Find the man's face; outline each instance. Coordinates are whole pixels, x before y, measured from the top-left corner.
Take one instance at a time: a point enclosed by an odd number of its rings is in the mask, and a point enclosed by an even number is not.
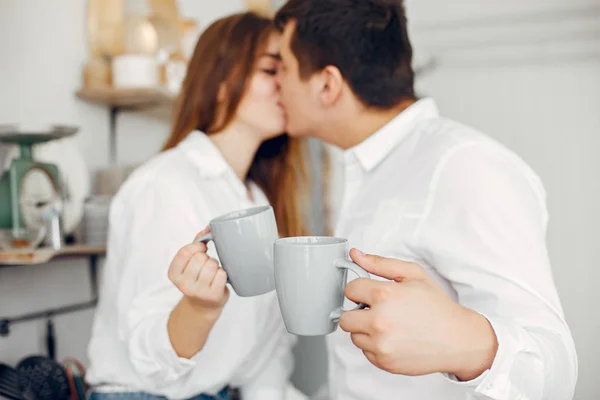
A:
[[[285,27],[282,40],[280,53],[282,62],[278,77],[281,88],[281,97],[282,103],[286,112],[286,130],[289,135],[297,137],[310,136],[314,135],[318,125],[317,121],[320,113],[318,90],[311,78],[302,81],[300,74],[298,61],[291,49],[291,42],[296,26],[296,22],[288,22]]]

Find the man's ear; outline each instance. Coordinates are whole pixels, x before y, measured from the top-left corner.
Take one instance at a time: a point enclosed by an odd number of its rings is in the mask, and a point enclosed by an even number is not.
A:
[[[320,96],[322,104],[327,107],[334,105],[339,99],[342,93],[344,82],[343,76],[337,67],[329,65],[320,72],[320,82],[321,86],[320,91]]]

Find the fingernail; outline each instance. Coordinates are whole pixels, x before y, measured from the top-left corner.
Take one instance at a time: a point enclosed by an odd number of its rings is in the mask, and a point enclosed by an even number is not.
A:
[[[355,251],[360,255],[365,255],[365,253],[364,253],[358,249],[355,248]]]

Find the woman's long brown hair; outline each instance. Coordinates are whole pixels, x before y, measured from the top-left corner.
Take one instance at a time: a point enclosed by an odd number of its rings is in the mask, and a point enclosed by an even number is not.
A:
[[[236,112],[254,72],[257,59],[266,46],[270,34],[276,31],[272,21],[252,13],[241,13],[216,21],[200,37],[189,65],[180,95],[175,106],[174,120],[170,136],[162,149],[167,150],[176,146],[193,131],[198,130],[208,135],[221,131],[234,119]],[[308,182],[304,158],[304,144],[299,140],[283,135],[263,142],[258,150],[247,176],[263,190],[274,209],[280,235],[285,236],[301,236],[307,234],[302,207],[307,195]],[[222,84],[226,86],[227,100],[225,104],[219,104],[219,91]]]

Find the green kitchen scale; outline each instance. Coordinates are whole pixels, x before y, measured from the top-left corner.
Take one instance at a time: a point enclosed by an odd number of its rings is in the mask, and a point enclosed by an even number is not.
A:
[[[78,128],[65,126],[55,126],[44,132],[33,133],[29,132],[20,132],[14,127],[0,126],[0,144],[18,145],[20,149],[20,157],[13,159],[6,171],[0,175],[0,228],[3,238],[0,247],[17,248],[27,248],[36,247],[43,238],[45,231],[46,224],[44,216],[49,207],[61,207],[63,193],[60,173],[58,168],[55,164],[40,162],[33,159],[32,149],[34,145],[72,136],[77,132]]]

